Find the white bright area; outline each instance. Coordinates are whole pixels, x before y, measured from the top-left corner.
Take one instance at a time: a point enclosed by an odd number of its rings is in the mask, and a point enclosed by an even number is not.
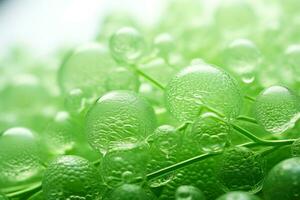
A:
[[[113,10],[124,10],[131,13],[140,20],[150,23],[154,22],[159,16],[159,14],[164,5],[162,0],[5,0],[0,6],[0,53],[4,52],[11,46],[17,44],[22,44],[34,49],[36,53],[43,55],[48,53],[52,50],[64,44],[78,44],[92,40],[100,29],[99,25],[102,17]]]

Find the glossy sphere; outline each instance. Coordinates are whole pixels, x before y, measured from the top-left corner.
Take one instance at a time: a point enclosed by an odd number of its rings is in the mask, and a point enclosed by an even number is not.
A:
[[[76,156],[69,156],[62,156],[58,158],[51,162],[46,171],[44,175],[43,182],[43,191],[45,199],[50,200],[64,200],[68,199],[73,200],[77,199],[84,200],[100,200],[99,176],[98,172],[94,166],[87,160],[83,158]]]
[[[48,146],[51,150],[51,152],[54,152],[58,154],[64,154],[67,150],[71,150],[75,144],[75,141],[76,133],[74,129],[72,129],[73,125],[70,120],[71,119],[69,113],[64,111],[60,111],[62,112],[58,112],[53,121],[49,123],[45,130],[43,134],[43,137]]]
[[[223,195],[216,199],[219,200],[260,200],[260,198],[251,194],[250,194],[246,192],[238,191],[234,191],[236,192],[230,192]]]
[[[156,148],[160,149],[166,156],[166,157],[179,145],[180,139],[175,127],[168,125],[162,125],[155,129],[155,130],[152,137],[153,143],[154,144]]]
[[[144,145],[140,145],[136,146],[125,146],[122,148],[117,149],[108,153],[104,155],[103,160],[101,166],[101,172],[103,172],[102,176],[104,181],[107,186],[112,187],[120,186],[121,184],[126,183],[139,182],[145,179],[146,171],[145,165],[147,165],[149,158],[149,151],[148,146]]]
[[[110,73],[107,77],[105,82],[107,90],[109,91],[116,90],[129,90],[137,92],[139,88],[140,84],[140,82],[138,76],[131,71],[128,70],[128,69],[120,67],[121,68],[117,68]]]
[[[175,194],[175,199],[178,200],[204,200],[206,199],[203,193],[197,188],[193,186],[188,185],[184,185],[179,187],[178,187]]]
[[[68,112],[74,115],[76,115],[82,112],[85,108],[86,101],[84,93],[81,89],[77,88],[76,88],[69,91],[65,98],[65,107]]]
[[[105,154],[108,150],[129,144],[136,143],[144,140],[152,133],[156,126],[156,118],[152,107],[141,97],[134,92],[130,91],[123,91],[113,91],[106,94],[99,99],[89,111],[86,117],[86,132],[88,136],[89,143],[96,149]]]
[[[155,37],[154,41],[154,45],[160,55],[165,58],[172,52],[175,46],[175,42],[173,37],[170,34],[166,33],[162,33]]]
[[[265,200],[282,200],[280,199],[289,200],[298,200],[300,196],[300,157],[294,157],[296,158],[291,158],[283,161],[274,166],[269,173],[264,183],[263,191]]]
[[[123,63],[132,64],[136,62],[144,53],[146,46],[145,42],[142,36],[136,29],[129,27],[123,27],[115,32],[111,37],[111,38],[109,42],[110,50],[113,57],[119,62]]]
[[[197,141],[199,144],[202,150],[206,152],[219,151],[223,149],[229,141],[228,136],[230,132],[230,125],[227,123],[218,118],[215,114],[211,113],[205,113],[196,120],[193,124],[191,134]]]
[[[89,44],[78,48],[70,55],[66,59],[59,69],[58,78],[61,89],[66,93],[73,89],[80,88],[84,92],[90,95],[94,94],[99,95],[104,93],[105,89],[105,79],[109,73],[116,65],[106,48],[98,44]]]
[[[266,130],[272,133],[281,133],[293,127],[299,118],[300,105],[298,96],[291,91],[287,88],[280,86],[273,86],[268,88],[267,88],[258,95],[255,102],[254,109],[255,114],[258,121]]]
[[[264,178],[264,163],[262,158],[249,149],[244,147],[235,147],[224,152],[222,160],[218,169],[218,177],[225,190],[230,191],[238,190],[249,191],[254,193],[260,190],[262,186],[262,182]]]
[[[114,191],[110,194],[109,198],[105,198],[108,200],[150,200],[153,198],[149,198],[147,194],[140,186],[131,184],[125,184],[121,186],[113,190]]]
[[[237,39],[233,41],[232,41],[229,45],[225,51],[225,56],[224,61],[228,69],[229,69],[242,78],[242,79],[245,83],[249,83],[253,81],[254,79],[255,74],[254,70],[258,68],[261,60],[261,55],[258,49],[252,41],[245,39]]]
[[[31,179],[40,175],[41,170],[40,159],[40,155],[37,138],[35,136],[29,129],[18,127],[10,128],[0,135],[0,145],[1,149],[0,154],[0,188],[3,188],[11,186],[19,185],[24,183],[28,183]]]
[[[200,109],[205,105],[212,107],[225,115],[229,119],[235,118],[240,112],[242,104],[242,97],[236,81],[228,74],[224,71],[220,69],[207,64],[200,64],[187,67],[181,71],[174,77],[170,81],[166,88],[165,97],[168,109],[170,110],[173,115],[181,121],[192,121],[198,117]]]

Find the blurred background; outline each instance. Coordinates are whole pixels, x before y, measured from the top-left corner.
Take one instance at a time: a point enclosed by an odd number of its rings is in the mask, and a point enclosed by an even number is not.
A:
[[[99,30],[102,18],[113,10],[119,9],[124,10],[130,13],[139,20],[144,22],[151,23],[158,19],[160,13],[165,1],[155,0],[113,0],[115,1],[107,0],[37,0],[0,0],[0,52],[4,51],[13,45],[22,44],[37,50],[41,54],[51,51],[55,48],[68,44],[80,44],[90,40],[95,37]]]

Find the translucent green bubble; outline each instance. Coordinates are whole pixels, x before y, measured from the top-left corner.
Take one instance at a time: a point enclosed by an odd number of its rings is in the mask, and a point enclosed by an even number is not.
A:
[[[149,196],[145,190],[140,186],[132,184],[123,184],[112,191],[112,193],[106,198],[104,199],[115,200],[152,200],[157,199],[153,196]]]
[[[256,117],[257,121],[268,131],[272,133],[282,133],[289,129],[294,127],[300,116],[300,108],[299,97],[293,92],[287,88],[282,86],[272,86],[267,88],[258,95],[255,102],[254,106],[254,110]]]
[[[269,200],[279,199],[292,200],[298,200],[300,196],[300,189],[299,191],[300,185],[300,158],[298,157],[294,157],[296,158],[291,158],[283,161],[274,166],[269,173],[265,181],[264,180],[264,185],[263,189],[264,199]]]
[[[82,46],[75,49],[73,53],[66,58],[64,62],[61,66],[59,70],[58,75],[59,84],[62,90],[66,93],[75,88],[80,88],[84,92],[90,95],[94,94],[99,95],[103,94],[105,91],[105,79],[113,68],[117,65],[116,64],[109,53],[105,47],[97,43],[93,43]]]
[[[230,192],[223,195],[216,199],[219,200],[260,200],[260,198],[252,194],[250,194],[246,192],[238,191],[233,191],[235,192]]]
[[[105,83],[106,87],[108,91],[117,90],[129,90],[137,92],[139,88],[140,84],[140,82],[138,76],[134,73],[125,68],[120,68],[117,68],[110,73],[109,76],[107,76]]]
[[[134,145],[130,147],[128,146],[122,148],[116,149],[104,155],[101,165],[101,170],[103,173],[102,177],[106,185],[113,188],[120,185],[124,183],[133,183],[140,182],[145,180],[146,172],[146,166],[149,160],[149,149],[147,145],[143,145],[135,146]]]
[[[142,57],[145,52],[146,48],[146,45],[144,39],[140,33],[135,29],[131,27],[123,27],[115,32],[111,37],[109,43],[111,53],[115,60],[122,63],[132,64],[136,63],[136,61]]]
[[[45,199],[50,200],[63,200],[70,199],[93,200],[101,200],[100,191],[100,174],[92,164],[87,160],[81,157],[68,155],[59,157],[50,163],[50,164],[45,172],[43,180],[43,191]]]
[[[158,35],[154,38],[154,46],[158,53],[160,55],[164,58],[168,59],[169,54],[174,50],[175,46],[175,42],[173,36],[168,33],[162,33]]]
[[[206,105],[212,107],[225,115],[227,119],[232,119],[238,116],[242,107],[242,97],[238,86],[235,80],[228,74],[224,71],[220,69],[207,64],[200,64],[198,65],[193,65],[183,69],[175,76],[171,80],[167,86],[165,92],[165,99],[167,107],[174,116],[181,121],[192,121],[198,117],[200,110],[204,108]]]
[[[74,128],[72,127],[75,126],[71,123],[71,119],[69,113],[64,111],[60,111],[62,112],[58,112],[53,121],[49,123],[47,127],[45,129],[43,134],[43,138],[52,152],[58,154],[63,154],[67,151],[73,149],[76,139],[76,133]]]
[[[235,191],[237,190],[248,191],[252,193],[258,192],[262,187],[262,183],[265,175],[264,170],[264,159],[258,154],[247,148],[243,147],[235,147],[230,149],[229,149],[224,152],[223,156],[218,168],[218,177],[222,185],[226,191]]]
[[[70,90],[67,94],[65,98],[65,100],[64,104],[67,111],[74,115],[78,115],[80,113],[86,108],[87,100],[83,91],[79,88],[75,88],[75,89]]]
[[[175,199],[178,200],[204,200],[206,199],[202,191],[195,187],[190,185],[185,185],[178,187],[175,194]]]
[[[230,125],[227,123],[218,118],[219,117],[212,113],[206,113],[202,115],[193,123],[193,124],[191,132],[191,137],[195,138],[195,139],[198,143],[201,149],[206,152],[211,152],[223,150],[225,147],[229,142],[229,134],[231,130]]]
[[[0,135],[0,144],[1,148],[0,155],[0,184],[1,188],[3,188],[29,183],[40,177],[42,168],[41,165],[41,153],[39,150],[39,143],[37,139],[35,134],[30,130],[26,128],[20,127],[15,127],[7,130]]]
[[[86,117],[86,131],[89,143],[96,149],[105,154],[109,150],[143,141],[152,133],[156,126],[156,118],[153,110],[150,104],[140,96],[134,92],[130,91],[120,91],[113,91],[106,94],[99,99],[89,111]]]
[[[257,70],[261,61],[261,53],[253,42],[247,39],[236,39],[231,42],[225,50],[224,61],[228,69],[234,73],[239,76],[244,83],[248,84],[253,82],[255,78],[255,73]]]

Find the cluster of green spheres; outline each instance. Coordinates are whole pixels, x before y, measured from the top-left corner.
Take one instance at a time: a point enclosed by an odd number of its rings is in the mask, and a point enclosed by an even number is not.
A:
[[[168,0],[161,14],[161,18],[151,25],[140,21],[129,13],[113,12],[104,18],[97,36],[89,43],[73,48],[65,47],[47,58],[38,58],[27,49],[14,47],[0,58],[0,200],[294,200],[300,200],[300,57],[299,4],[298,0],[253,2],[249,0],[222,0],[215,3],[205,0],[174,1]]]

